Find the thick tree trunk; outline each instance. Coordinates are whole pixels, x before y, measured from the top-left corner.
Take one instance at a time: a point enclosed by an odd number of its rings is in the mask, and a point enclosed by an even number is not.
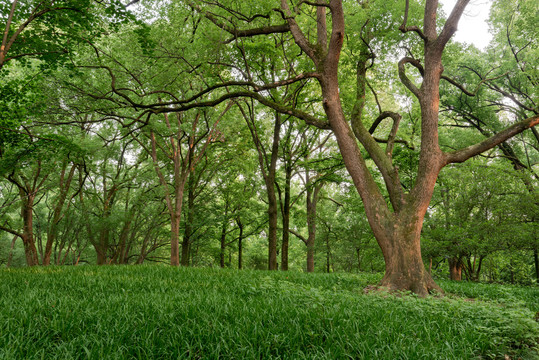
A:
[[[453,257],[448,259],[449,268],[450,276],[450,280],[457,281],[461,281],[462,279],[462,270],[463,266],[461,260],[455,257]]]
[[[442,289],[435,283],[431,276],[426,270],[422,260],[420,244],[420,231],[423,223],[417,221],[415,222],[411,219],[402,220],[388,230],[389,237],[379,236],[375,235],[383,251],[386,267],[385,274],[380,285],[391,290],[408,290],[421,296],[425,296],[434,291],[443,293]]]
[[[275,195],[275,191],[273,189],[273,184],[271,184],[271,190],[268,190],[268,202],[269,200],[268,209],[269,230],[268,239],[268,270],[277,270],[277,221],[277,203]]]

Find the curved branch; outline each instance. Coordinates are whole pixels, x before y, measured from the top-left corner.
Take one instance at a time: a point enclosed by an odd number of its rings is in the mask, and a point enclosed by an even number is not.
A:
[[[419,89],[412,82],[407,76],[405,70],[405,65],[409,63],[416,67],[422,74],[422,67],[419,61],[413,58],[405,57],[399,61],[398,65],[398,69],[399,77],[402,83],[419,99],[421,96]]]
[[[457,151],[448,153],[445,154],[445,164],[465,162],[464,161],[472,157],[490,149],[500,144],[515,135],[519,134],[525,130],[533,127],[539,123],[539,114],[519,122],[494,135],[487,139],[479,143]]]

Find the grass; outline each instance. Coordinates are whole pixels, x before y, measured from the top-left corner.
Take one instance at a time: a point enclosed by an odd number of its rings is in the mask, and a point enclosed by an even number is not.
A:
[[[475,284],[442,282],[442,287],[455,295],[439,298],[420,299],[410,295],[396,296],[380,293],[363,293],[363,287],[378,282],[380,275],[315,274],[174,268],[159,266],[98,267],[81,266],[41,268],[0,269],[0,359],[386,359],[488,359],[493,358],[538,359],[539,324],[533,319],[539,307],[539,288],[518,288]]]

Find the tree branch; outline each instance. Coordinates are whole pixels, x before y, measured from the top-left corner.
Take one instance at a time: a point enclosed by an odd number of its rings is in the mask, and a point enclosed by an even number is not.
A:
[[[479,143],[457,151],[448,153],[445,153],[445,164],[465,162],[464,161],[472,157],[490,149],[500,144],[513,136],[518,134],[527,129],[531,128],[539,123],[539,114],[529,118],[515,124]]]
[[[404,17],[403,19],[403,23],[400,25],[399,30],[404,33],[411,31],[416,32],[423,40],[427,39],[419,27],[415,26],[411,26],[407,27],[408,14],[409,10],[409,0],[406,0]]]
[[[303,236],[297,232],[291,229],[288,229],[288,231],[297,237],[306,244],[307,244],[307,239]]]
[[[23,234],[11,229],[6,227],[2,225],[0,225],[0,230],[2,230],[12,234],[13,235],[20,237],[21,239],[23,238]]]
[[[408,62],[409,63],[416,67],[421,72],[422,67],[419,61],[413,58],[405,57],[399,61],[398,65],[398,69],[399,77],[402,83],[419,99],[421,95],[419,90],[406,75],[405,66]]]

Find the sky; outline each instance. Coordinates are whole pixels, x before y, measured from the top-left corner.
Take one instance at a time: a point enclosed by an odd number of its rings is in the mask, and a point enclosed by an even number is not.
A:
[[[458,25],[458,30],[454,36],[454,40],[461,42],[474,44],[477,48],[482,49],[486,48],[492,36],[488,33],[488,25],[486,21],[488,18],[492,0],[472,0],[466,8],[465,12]],[[441,5],[448,16],[457,0],[440,0]]]

